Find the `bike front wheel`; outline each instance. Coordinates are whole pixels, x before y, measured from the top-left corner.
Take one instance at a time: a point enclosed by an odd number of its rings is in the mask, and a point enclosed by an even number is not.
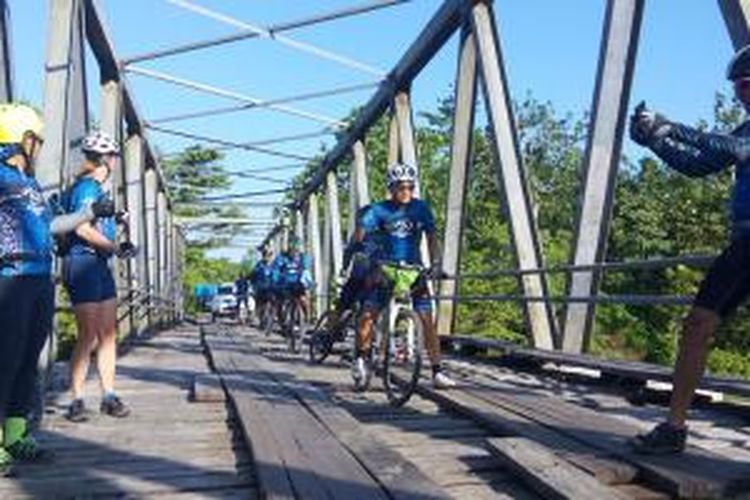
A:
[[[333,337],[331,332],[327,328],[330,316],[334,313],[328,311],[319,318],[309,336],[309,359],[312,364],[321,364],[328,356],[332,350],[333,342]]]
[[[382,339],[384,352],[382,359],[382,375],[384,387],[389,401],[392,406],[401,406],[408,401],[416,388],[419,380],[422,363],[424,325],[419,315],[412,310],[404,308],[399,310],[390,328],[386,328]]]

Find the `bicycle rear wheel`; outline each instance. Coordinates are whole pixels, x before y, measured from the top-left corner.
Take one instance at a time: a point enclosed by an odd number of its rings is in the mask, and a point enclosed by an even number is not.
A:
[[[287,302],[285,316],[285,331],[290,352],[297,353],[299,349],[299,345],[298,338],[301,334],[303,312],[300,304],[295,299],[291,299]]]
[[[309,341],[309,359],[312,364],[321,364],[328,356],[332,350],[333,342],[333,335],[327,328],[329,319],[333,313],[332,311],[327,311],[320,317],[311,331]]]
[[[424,327],[421,319],[417,313],[409,309],[401,309],[397,314],[392,328],[386,328],[384,332],[383,345],[386,353],[383,357],[382,375],[384,387],[389,401],[392,406],[401,406],[409,400],[419,381],[422,362]]]

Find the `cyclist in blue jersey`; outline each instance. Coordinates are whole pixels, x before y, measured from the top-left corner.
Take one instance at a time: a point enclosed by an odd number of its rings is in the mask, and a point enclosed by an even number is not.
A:
[[[344,312],[352,308],[355,303],[364,299],[368,286],[367,281],[372,275],[380,250],[379,237],[376,233],[365,233],[361,242],[353,238],[344,250],[343,259],[343,270],[349,270],[348,276],[342,287],[332,313],[328,317],[327,327],[331,332],[338,326],[338,322]],[[368,205],[359,209],[355,217],[357,228],[361,227],[361,222],[364,215],[371,209],[372,205]]]
[[[295,237],[291,237],[289,241],[287,250],[279,255],[274,262],[274,281],[276,284],[278,292],[284,297],[292,296],[299,300],[303,310],[304,315],[306,322],[310,317],[310,307],[307,299],[308,291],[311,285],[309,269],[310,267],[309,258],[305,254],[301,252],[299,240]]]
[[[116,350],[116,288],[110,264],[111,257],[128,258],[134,256],[135,248],[128,242],[118,244],[116,240],[116,220],[112,217],[99,219],[97,223],[84,224],[77,228],[71,242],[69,252],[63,263],[63,280],[72,302],[78,329],[78,335],[71,362],[71,385],[72,399],[65,417],[74,422],[83,422],[89,420],[83,399],[83,391],[92,353],[96,351],[97,368],[102,392],[100,412],[116,418],[125,417],[131,412],[115,392]],[[69,211],[75,211],[97,199],[107,196],[103,186],[116,166],[120,152],[118,143],[105,133],[97,131],[90,134],[83,141],[82,148],[84,159],[79,176],[70,190],[68,205]]]
[[[65,216],[53,218],[53,212],[34,176],[35,159],[42,145],[43,121],[35,109],[25,105],[3,103],[0,107],[0,477],[9,473],[13,462],[33,462],[50,458],[29,433],[27,418],[32,410],[39,354],[51,331],[54,312],[54,287],[52,279],[53,242],[51,234],[72,231],[79,224],[93,220],[97,216],[114,214],[114,205],[95,203],[88,210]]]
[[[248,315],[250,311],[249,306],[249,302],[250,284],[249,277],[244,270],[235,282],[235,295],[237,303],[237,317],[240,318],[240,311],[243,306],[245,311]]]
[[[262,250],[262,258],[255,266],[250,276],[250,280],[253,290],[256,306],[256,311],[258,315],[258,319],[261,320],[260,315],[266,305],[272,300],[273,288],[273,262],[274,264],[273,251],[269,248],[265,246]]]
[[[363,213],[354,240],[362,244],[369,238],[378,238],[380,260],[410,264],[422,264],[421,251],[422,236],[426,236],[431,255],[435,258],[440,255],[435,230],[434,216],[428,204],[414,197],[414,191],[417,180],[417,172],[415,166],[396,164],[389,168],[387,174],[387,185],[391,195],[390,199],[376,203]],[[360,350],[352,366],[352,375],[356,381],[367,378],[369,351],[372,344],[374,322],[388,301],[383,280],[377,277],[369,288],[364,303],[365,308],[359,330]],[[432,367],[433,385],[437,388],[451,388],[456,383],[445,374],[441,364],[440,345],[432,315],[432,301],[427,282],[423,281],[413,288],[413,307],[420,316],[424,325],[426,345]],[[431,264],[431,272],[438,272],[440,266],[437,260]]]
[[[631,138],[640,145],[650,148],[672,168],[691,177],[702,177],[716,173],[735,165],[735,184],[731,206],[732,231],[730,244],[714,262],[700,286],[684,325],[673,380],[674,385],[668,419],[654,428],[650,433],[636,437],[631,443],[637,452],[648,454],[661,454],[678,453],[684,450],[687,437],[687,413],[705,368],[710,342],[721,321],[735,311],[738,306],[750,296],[750,121],[746,121],[730,134],[711,133],[670,121],[661,115],[648,111],[642,103],[631,117],[630,130]],[[736,97],[743,105],[746,112],[750,112],[750,44],[738,51],[728,66],[727,79],[733,82]]]

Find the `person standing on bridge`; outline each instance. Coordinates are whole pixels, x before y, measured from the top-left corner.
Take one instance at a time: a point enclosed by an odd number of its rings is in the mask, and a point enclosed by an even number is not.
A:
[[[687,437],[687,413],[705,369],[710,342],[721,321],[732,313],[750,294],[750,121],[746,121],[730,134],[704,132],[688,126],[670,121],[661,115],[648,110],[642,102],[631,117],[630,130],[631,137],[635,142],[652,150],[672,168],[689,176],[701,177],[713,174],[735,165],[736,182],[731,205],[732,232],[730,244],[714,262],[700,286],[692,307],[684,323],[673,380],[673,388],[668,419],[654,428],[650,433],[636,437],[631,441],[635,451],[646,454],[667,454],[683,452]],[[747,112],[750,112],[750,44],[738,51],[728,65],[726,78],[733,83],[736,96]]]
[[[423,235],[427,237],[428,246],[433,257],[440,255],[435,230],[434,216],[428,204],[414,196],[417,179],[417,168],[411,165],[396,164],[389,167],[387,174],[387,187],[391,195],[390,199],[376,203],[362,213],[355,234],[355,243],[362,243],[368,237],[382,245],[377,257],[383,261],[422,265],[421,244]],[[352,365],[352,375],[356,385],[369,378],[371,369],[368,362],[373,339],[373,328],[381,311],[387,306],[388,287],[380,269],[375,269],[364,299],[364,311],[359,328],[360,350]],[[427,283],[423,281],[415,284],[412,288],[413,307],[423,321],[426,346],[431,363],[434,387],[440,389],[452,388],[457,384],[445,374],[441,362],[440,344],[432,314],[432,300]],[[431,272],[439,272],[440,266],[437,261],[432,263]]]
[[[88,418],[83,399],[83,391],[92,353],[96,351],[97,366],[103,396],[100,408],[101,413],[118,418],[125,417],[131,412],[114,391],[116,359],[117,309],[115,283],[109,261],[113,253],[122,259],[132,256],[135,250],[131,243],[125,242],[118,245],[116,241],[116,223],[113,217],[100,219],[97,224],[85,224],[77,228],[70,244],[70,250],[63,263],[63,280],[72,302],[78,329],[78,336],[71,363],[72,401],[69,406],[66,417],[73,422],[85,422]],[[120,152],[118,143],[104,132],[96,131],[84,138],[82,149],[85,157],[78,179],[69,192],[68,210],[75,211],[106,195],[102,186],[115,168]]]
[[[34,177],[35,161],[43,142],[43,122],[38,112],[29,106],[18,104],[2,104],[0,108],[0,476],[8,475],[14,462],[37,462],[51,457],[37,443],[28,431],[28,417],[32,410],[39,355],[51,332],[54,309],[54,285],[52,279],[53,243],[52,235],[67,233],[99,216],[111,216],[114,212],[113,204],[96,202],[85,210],[71,215],[53,217],[53,211]]]

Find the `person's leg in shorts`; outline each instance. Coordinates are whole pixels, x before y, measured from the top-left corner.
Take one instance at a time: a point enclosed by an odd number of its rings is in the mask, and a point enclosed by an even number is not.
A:
[[[681,452],[684,448],[687,436],[686,429],[687,414],[705,369],[711,340],[722,320],[733,313],[736,309],[750,294],[750,238],[742,238],[734,241],[714,262],[700,286],[692,307],[684,322],[673,377],[673,388],[668,419],[647,434],[638,436],[631,443],[638,452],[656,454]]]

